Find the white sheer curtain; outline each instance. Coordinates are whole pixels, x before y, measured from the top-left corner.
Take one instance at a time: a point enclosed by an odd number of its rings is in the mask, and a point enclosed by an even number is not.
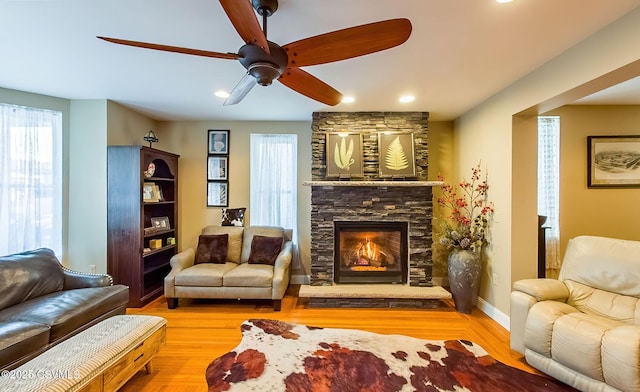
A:
[[[293,230],[293,243],[297,244],[297,134],[250,134],[250,208],[249,212],[251,225],[274,225]]]
[[[4,104],[0,104],[0,255],[41,247],[51,248],[58,256],[62,256],[62,112]]]
[[[539,116],[538,121],[538,214],[547,216],[546,226],[546,269],[559,269],[561,265],[559,254],[559,188],[560,184],[559,175],[560,133],[560,118],[556,116]]]

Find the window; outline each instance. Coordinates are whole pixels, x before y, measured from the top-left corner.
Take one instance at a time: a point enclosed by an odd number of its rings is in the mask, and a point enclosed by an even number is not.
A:
[[[274,225],[293,230],[293,240],[296,244],[297,232],[297,135],[291,134],[251,134],[250,139],[250,220],[252,225]]]
[[[8,254],[41,247],[51,248],[59,256],[62,251],[62,112],[4,104],[0,104],[0,255]]]
[[[560,145],[560,118],[556,116],[539,116],[538,121],[538,214],[548,217],[544,226],[546,228],[546,269],[560,269],[559,248],[559,188],[560,184],[559,177]]]

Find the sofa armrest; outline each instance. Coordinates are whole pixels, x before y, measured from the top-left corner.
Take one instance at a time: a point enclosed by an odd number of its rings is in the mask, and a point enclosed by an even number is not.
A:
[[[287,241],[283,247],[274,264],[273,280],[272,287],[272,299],[277,300],[282,299],[289,284],[292,256],[292,250],[293,246],[291,241]]]
[[[63,267],[64,282],[63,286],[63,290],[94,287],[101,287],[113,285],[113,278],[107,274],[99,274],[85,273],[71,270],[67,268]]]
[[[274,270],[284,270],[288,268],[292,260],[292,241],[287,241],[284,245],[281,251],[275,261],[274,266]]]
[[[564,283],[554,279],[525,279],[514,282],[510,298],[510,345],[511,349],[524,355],[524,336],[527,317],[532,306],[541,301],[549,300],[553,300],[565,303],[569,295],[568,289]]]
[[[194,265],[195,256],[195,252],[193,248],[188,248],[170,258],[170,262],[171,270],[168,275],[164,279],[164,293],[166,298],[175,298],[175,276],[181,271]]]
[[[189,267],[194,265],[195,256],[195,252],[193,248],[188,248],[177,254],[173,255],[170,260],[170,264],[172,268],[170,275],[175,272],[175,274]]]
[[[555,279],[547,279],[541,278],[539,279],[527,279],[516,281],[513,285],[513,290],[522,292],[535,298],[536,301],[553,300],[564,302],[569,298],[569,291],[566,285],[562,282]]]

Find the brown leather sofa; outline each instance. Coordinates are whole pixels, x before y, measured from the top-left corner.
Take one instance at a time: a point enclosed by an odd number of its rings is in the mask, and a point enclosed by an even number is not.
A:
[[[125,313],[129,295],[127,286],[113,284],[111,277],[105,274],[85,274],[64,268],[50,249],[43,248],[0,257],[0,370],[10,370],[38,355],[54,345],[111,316]]]

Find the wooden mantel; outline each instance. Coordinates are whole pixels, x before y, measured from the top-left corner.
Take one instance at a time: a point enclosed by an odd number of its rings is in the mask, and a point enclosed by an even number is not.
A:
[[[303,181],[301,185],[306,186],[338,187],[430,187],[441,186],[445,183],[441,181],[340,181],[336,180],[334,181]]]

